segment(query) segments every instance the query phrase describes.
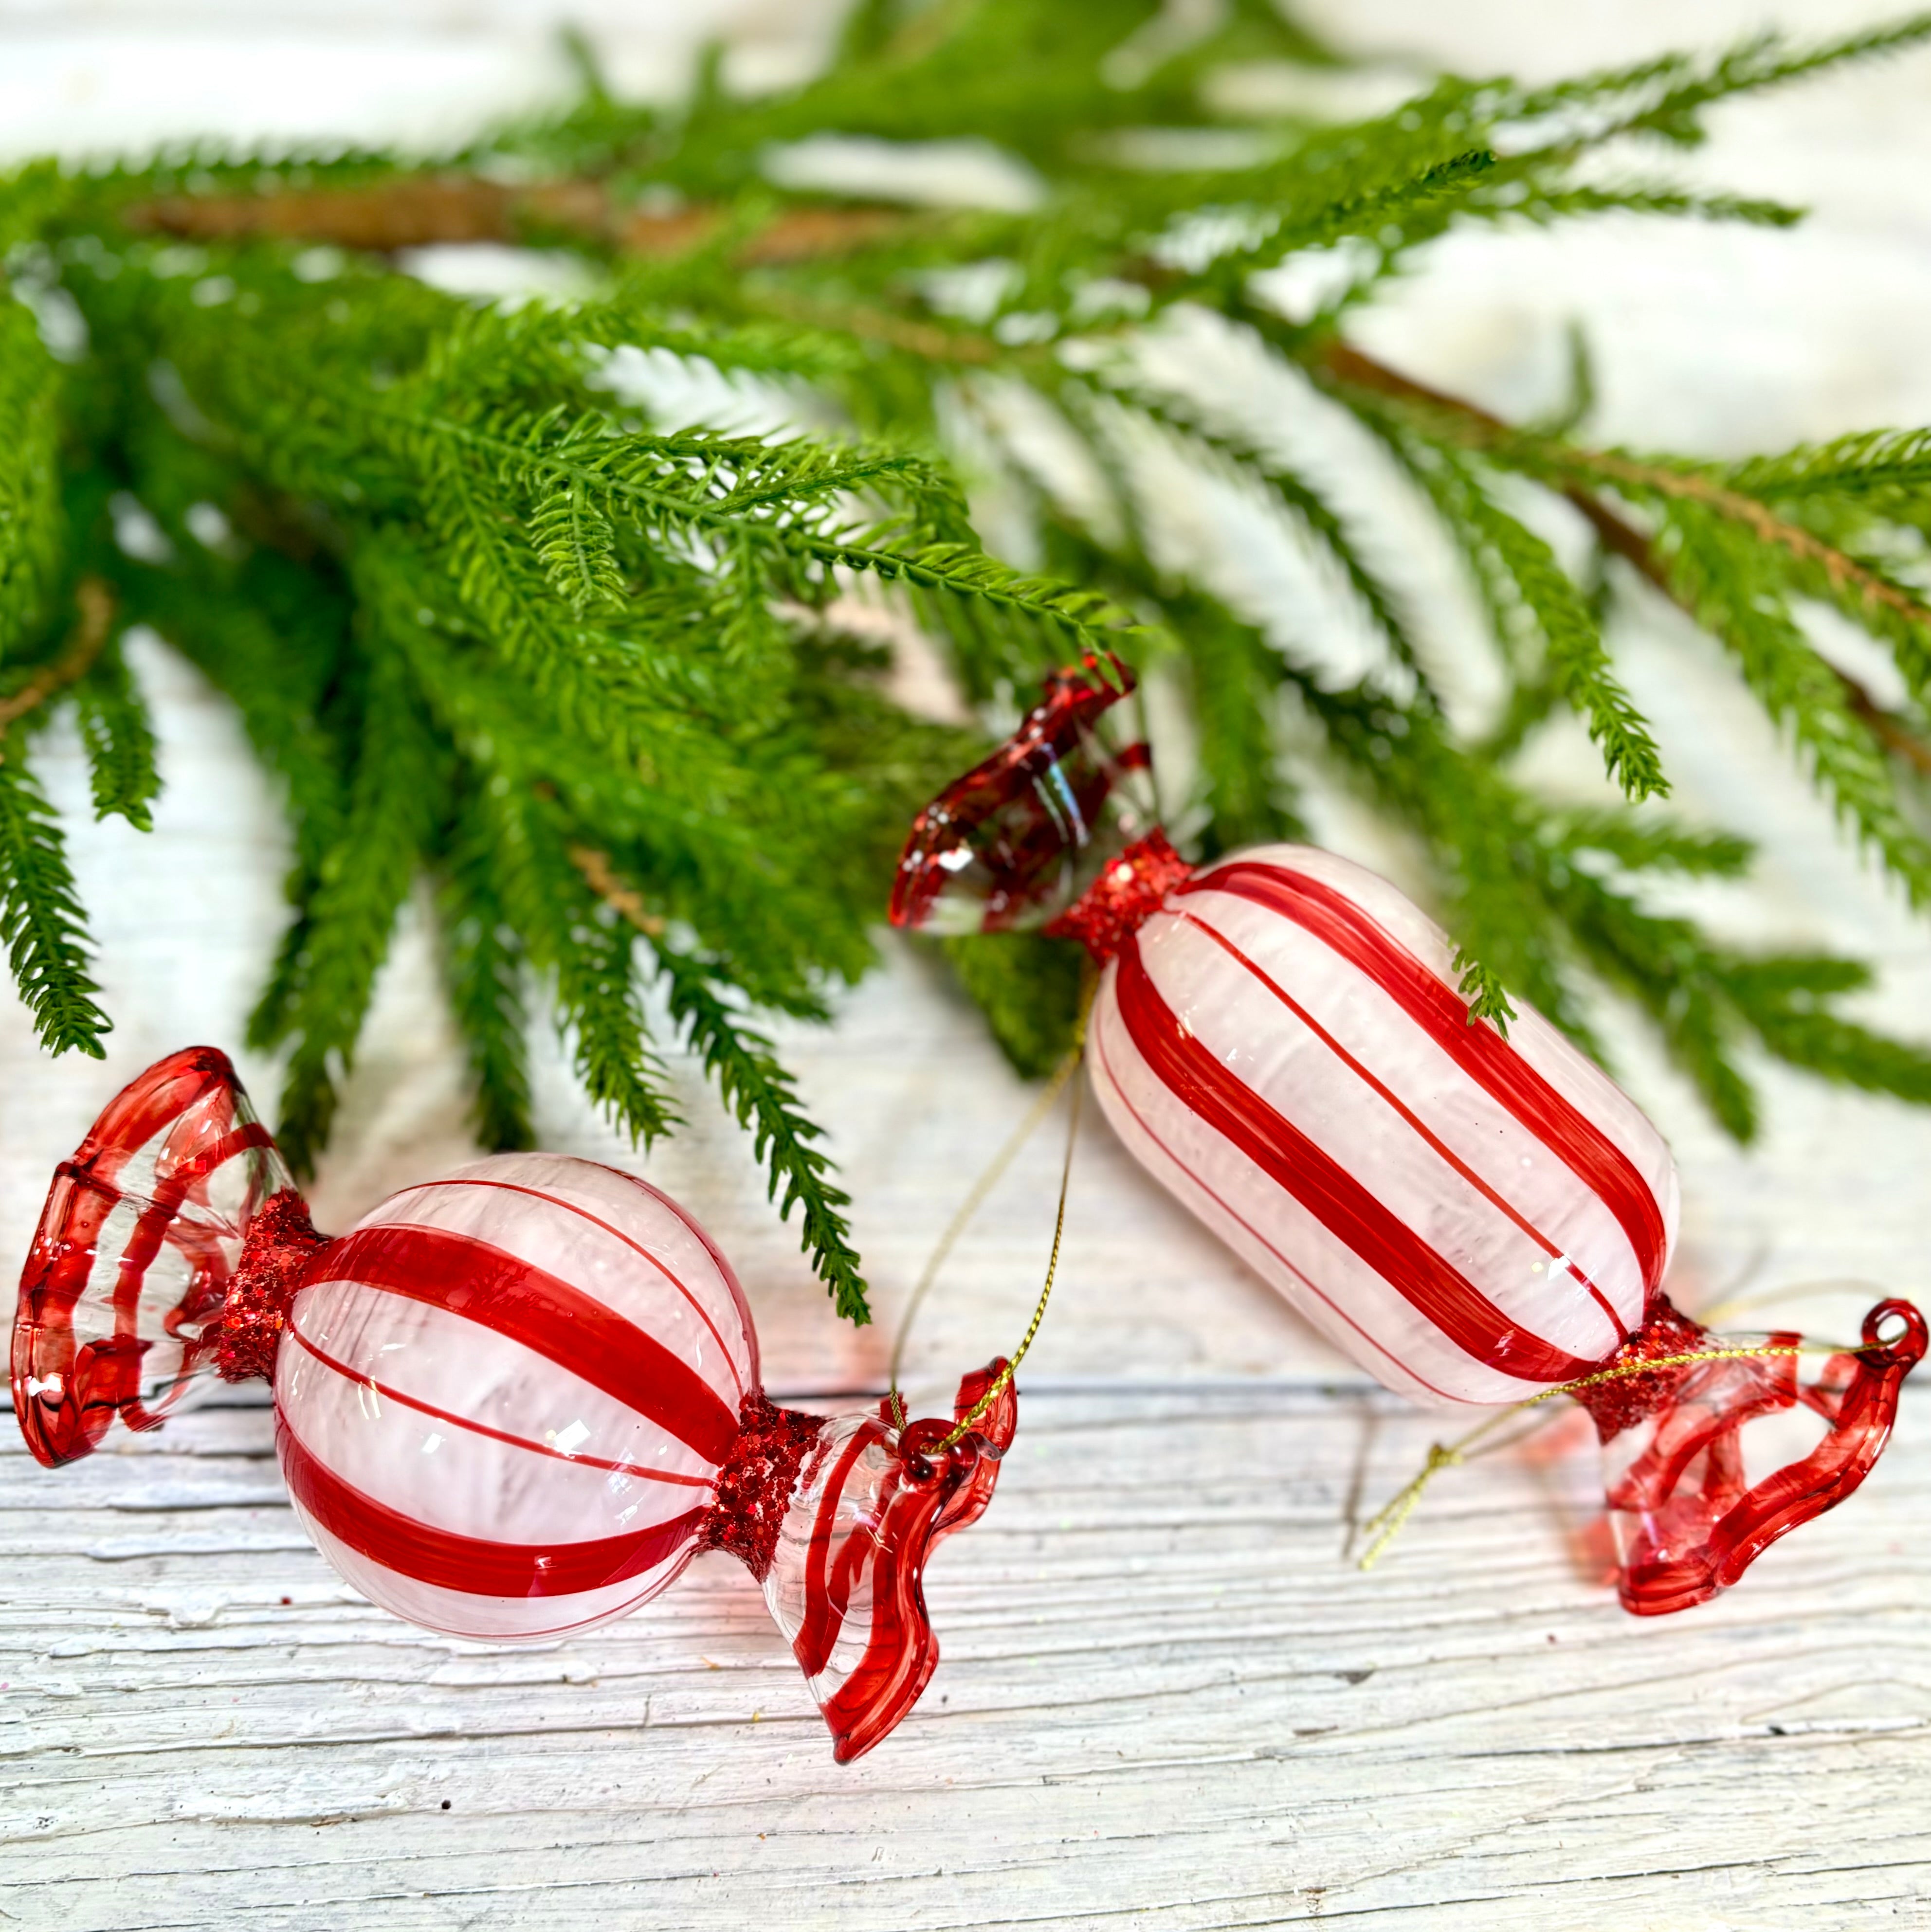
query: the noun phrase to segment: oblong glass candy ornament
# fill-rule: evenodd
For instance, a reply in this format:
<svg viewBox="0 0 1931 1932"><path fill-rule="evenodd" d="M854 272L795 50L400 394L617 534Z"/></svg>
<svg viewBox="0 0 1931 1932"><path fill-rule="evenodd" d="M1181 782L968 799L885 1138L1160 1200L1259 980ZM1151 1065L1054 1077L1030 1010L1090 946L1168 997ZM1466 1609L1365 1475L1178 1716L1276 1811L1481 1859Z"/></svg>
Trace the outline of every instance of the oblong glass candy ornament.
<svg viewBox="0 0 1931 1932"><path fill-rule="evenodd" d="M880 1742L917 1702L938 1660L920 1580L931 1549L984 1511L1017 1422L1011 1386L956 1444L943 1442L991 1385L1003 1361L963 1379L953 1418L893 1427L881 1408L826 1418L778 1408L764 1395L750 1312L728 1262L677 1204L634 1176L590 1162L545 1153L494 1156L389 1197L338 1240L321 1238L224 1054L194 1048L152 1067L113 1102L56 1179L23 1274L13 1346L14 1400L28 1446L49 1467L84 1457L119 1432L152 1428L224 1378L272 1379L278 1454L296 1512L328 1562L371 1601L426 1628L485 1642L552 1640L629 1613L668 1586L701 1550L727 1550L751 1570L826 1719L841 1762Z"/></svg>
<svg viewBox="0 0 1931 1932"><path fill-rule="evenodd" d="M1598 1424L1623 1604L1641 1615L1683 1609L1732 1582L1770 1541L1848 1495L1888 1439L1902 1379L1926 1352L1926 1322L1910 1304L1889 1300L1870 1311L1857 1350L1638 1365L1730 1346L1673 1308L1663 1288L1679 1216L1677 1172L1667 1144L1631 1100L1525 1002L1506 1033L1469 1016L1449 938L1392 885L1359 866L1306 846L1264 845L1194 869L1173 850L1138 789L1146 747L1109 748L1104 714L1132 688L1123 667L1094 661L1056 674L1012 740L934 800L914 823L893 887L894 923L953 932L1033 928L1082 941L1103 968L1086 1034L1090 1082L1110 1124L1138 1160L1342 1351L1389 1388L1433 1406L1503 1406L1613 1369L1617 1376L1575 1392ZM1814 1441L1764 1467L1751 1423L1782 1412L1811 1417ZM1785 1334L1759 1346L1794 1352L1803 1338Z"/></svg>

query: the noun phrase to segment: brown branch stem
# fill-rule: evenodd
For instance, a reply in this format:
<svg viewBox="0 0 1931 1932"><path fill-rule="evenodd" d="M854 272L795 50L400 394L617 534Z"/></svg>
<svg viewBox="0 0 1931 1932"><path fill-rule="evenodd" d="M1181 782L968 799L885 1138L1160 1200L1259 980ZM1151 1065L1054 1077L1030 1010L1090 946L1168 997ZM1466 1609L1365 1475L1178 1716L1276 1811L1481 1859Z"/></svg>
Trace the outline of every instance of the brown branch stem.
<svg viewBox="0 0 1931 1932"><path fill-rule="evenodd" d="M638 257L662 259L689 253L715 239L724 228L721 210L701 204L662 212L626 208L598 180L577 179L515 187L472 176L405 176L359 188L278 190L263 194L164 196L131 205L122 218L131 230L203 242L278 238L381 254L443 243L533 242L558 234ZM784 209L737 242L730 256L735 266L776 266L841 254L899 232L917 218L900 210L870 207L803 206Z"/></svg>
<svg viewBox="0 0 1931 1932"><path fill-rule="evenodd" d="M641 896L620 879L605 852L578 844L570 848L569 856L593 892L638 931L654 939L663 934L667 923L663 916L649 912Z"/></svg>
<svg viewBox="0 0 1931 1932"><path fill-rule="evenodd" d="M1822 568L1833 585L1855 586L1865 598L1931 629L1931 610L1804 529L1778 518L1766 506L1706 478L1608 453L1590 451L1578 456L1575 466L1592 475L1704 504L1719 514L1740 520L1759 537ZM1341 383L1425 406L1439 418L1465 426L1471 446L1491 448L1515 439L1520 433L1503 419L1466 400L1415 380L1338 340L1322 350L1319 365ZM1578 482L1560 485L1560 494L1587 521L1606 550L1622 558L1680 609L1689 608L1658 560L1651 539ZM1931 776L1931 745L1880 704L1862 682L1833 666L1851 710L1889 750L1923 776Z"/></svg>
<svg viewBox="0 0 1931 1932"><path fill-rule="evenodd" d="M85 675L106 645L112 630L116 604L110 589L101 578L89 576L82 578L76 586L77 620L68 643L59 656L39 670L15 692L0 700L0 734L9 729L17 721Z"/></svg>

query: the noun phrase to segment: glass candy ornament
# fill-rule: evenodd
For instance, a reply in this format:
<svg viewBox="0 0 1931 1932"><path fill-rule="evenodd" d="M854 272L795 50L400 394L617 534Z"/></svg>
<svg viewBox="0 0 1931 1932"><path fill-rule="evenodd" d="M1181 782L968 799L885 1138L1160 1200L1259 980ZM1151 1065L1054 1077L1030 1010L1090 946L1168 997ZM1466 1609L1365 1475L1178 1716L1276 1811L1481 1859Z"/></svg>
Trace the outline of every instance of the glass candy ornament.
<svg viewBox="0 0 1931 1932"><path fill-rule="evenodd" d="M1610 1377L1573 1391L1598 1424L1624 1606L1641 1615L1686 1608L1733 1582L1770 1542L1849 1495L1874 1464L1892 1427L1901 1381L1926 1352L1926 1322L1909 1303L1887 1300L1869 1312L1857 1349L1825 1356L1791 1334L1770 1337L1757 1354L1687 1362L1671 1359L1731 1347L1674 1309L1662 1289L1679 1213L1677 1176L1668 1145L1633 1102L1542 1017L1524 1004L1506 1033L1468 1014L1449 938L1394 886L1357 864L1304 845L1263 845L1194 869L1174 850L1138 792L1146 748L1108 748L1106 712L1133 688L1122 666L1094 661L1055 675L1011 741L943 792L917 818L894 881L893 923L950 932L1032 928L1082 941L1102 969L1085 1038L1091 1086L1114 1130L1141 1163L1339 1348L1390 1388L1437 1406L1508 1405L1594 1376ZM1750 1423L1782 1411L1812 1417L1815 1440L1794 1457L1758 1471Z"/></svg>
<svg viewBox="0 0 1931 1932"><path fill-rule="evenodd" d="M223 1378L272 1380L278 1454L297 1514L333 1568L377 1605L437 1632L493 1642L555 1639L627 1614L669 1586L699 1550L726 1550L751 1570L827 1722L841 1762L871 1749L911 1710L938 1663L920 1580L931 1549L984 1513L1017 1421L1011 1384L958 1442L953 1420L891 1426L885 1408L826 1418L778 1408L764 1395L752 1317L729 1263L677 1204L630 1174L545 1153L494 1156L389 1197L338 1240L321 1238L224 1055L195 1048L152 1066L116 1097L55 1178L23 1275L12 1351L15 1409L30 1449L49 1467L83 1458L122 1431L152 1428ZM999 1360L961 1382L955 1420L966 1417L1005 1366Z"/></svg>

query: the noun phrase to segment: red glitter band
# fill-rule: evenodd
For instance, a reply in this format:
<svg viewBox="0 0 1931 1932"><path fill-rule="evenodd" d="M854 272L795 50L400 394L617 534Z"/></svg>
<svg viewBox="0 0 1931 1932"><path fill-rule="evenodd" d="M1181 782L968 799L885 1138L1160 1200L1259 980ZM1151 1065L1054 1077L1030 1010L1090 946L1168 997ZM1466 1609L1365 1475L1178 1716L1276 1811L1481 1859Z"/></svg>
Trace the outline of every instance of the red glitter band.
<svg viewBox="0 0 1931 1932"><path fill-rule="evenodd" d="M306 1203L297 1191L288 1187L268 1199L252 1221L214 1330L215 1367L223 1380L273 1379L275 1364L290 1301L300 1286L314 1250L327 1243L314 1228Z"/></svg>
<svg viewBox="0 0 1931 1932"><path fill-rule="evenodd" d="M1168 894L1192 875L1194 868L1172 848L1164 832L1157 827L1111 860L1077 902L1044 928L1047 936L1078 939L1099 964L1105 964L1161 904Z"/></svg>
<svg viewBox="0 0 1931 1932"><path fill-rule="evenodd" d="M755 1390L744 1398L740 1410L740 1432L716 1481L716 1500L700 1531L699 1548L723 1550L738 1558L761 1584L772 1567L780 1528L805 1457L824 1427L824 1418L780 1408Z"/></svg>
<svg viewBox="0 0 1931 1932"><path fill-rule="evenodd" d="M1679 1363L1645 1372L1626 1375L1572 1391L1575 1400L1588 1411L1596 1422L1600 1441L1605 1442L1665 1406L1697 1364ZM1603 1366L1618 1370L1636 1362L1691 1353L1709 1346L1709 1332L1703 1325L1677 1311L1666 1296L1659 1293L1653 1298L1649 1319Z"/></svg>

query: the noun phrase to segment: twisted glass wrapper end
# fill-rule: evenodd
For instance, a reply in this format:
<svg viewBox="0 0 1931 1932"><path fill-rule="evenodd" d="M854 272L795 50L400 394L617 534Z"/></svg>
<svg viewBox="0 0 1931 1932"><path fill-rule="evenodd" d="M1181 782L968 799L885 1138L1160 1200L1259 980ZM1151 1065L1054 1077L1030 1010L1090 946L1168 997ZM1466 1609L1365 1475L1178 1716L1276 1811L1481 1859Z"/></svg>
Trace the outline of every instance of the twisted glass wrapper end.
<svg viewBox="0 0 1931 1932"><path fill-rule="evenodd" d="M287 1168L224 1054L203 1046L176 1052L149 1068L110 1102L74 1156L58 1167L23 1274L14 1334L11 1373L17 1420L33 1455L50 1468L84 1458L119 1430L149 1430L194 1402L212 1381L224 1301L249 1231L266 1202L292 1186Z"/></svg>
<svg viewBox="0 0 1931 1932"><path fill-rule="evenodd" d="M1101 727L1106 713L1135 688L1132 674L1118 661L1089 657L1082 665L1057 670L1044 680L1042 698L999 749L951 784L918 814L900 860L889 909L893 925L947 934L1034 929L1071 908L1109 860L1154 826L1151 812L1132 781L1150 766L1145 743L1110 746Z"/></svg>
<svg viewBox="0 0 1931 1932"><path fill-rule="evenodd" d="M1659 1299L1661 1311L1624 1349L1617 1364L1713 1350L1759 1347L1765 1352L1662 1366L1576 1391L1595 1418L1602 1444L1607 1505L1620 1558L1619 1592L1624 1608L1637 1615L1658 1616L1692 1606L1734 1583L1772 1542L1849 1496L1876 1462L1893 1427L1902 1381L1926 1352L1927 1323L1912 1304L1887 1299L1865 1316L1860 1348L1821 1359L1794 1333L1775 1334L1758 1345L1713 1335Z"/></svg>
<svg viewBox="0 0 1931 1932"><path fill-rule="evenodd" d="M889 1735L917 1702L937 1666L940 1650L928 1617L921 1585L925 1564L938 1541L978 1519L992 1497L1000 1459L1014 1438L1017 1397L1010 1381L974 1429L949 1448L940 1446L1005 1368L1002 1358L961 1381L953 1424L926 1418L897 1431L889 1423L889 1408L830 1418L804 1462L762 1582L767 1603L830 1727L838 1762L855 1760Z"/></svg>

